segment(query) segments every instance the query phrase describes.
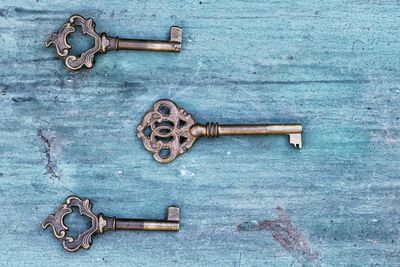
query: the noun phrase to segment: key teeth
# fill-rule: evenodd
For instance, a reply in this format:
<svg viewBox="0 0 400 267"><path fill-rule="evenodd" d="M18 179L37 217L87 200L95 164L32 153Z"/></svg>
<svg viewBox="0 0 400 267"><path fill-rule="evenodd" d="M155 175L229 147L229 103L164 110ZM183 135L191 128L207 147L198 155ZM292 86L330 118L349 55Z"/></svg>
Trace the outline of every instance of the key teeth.
<svg viewBox="0 0 400 267"><path fill-rule="evenodd" d="M301 149L301 144L295 143L290 143L296 148Z"/></svg>
<svg viewBox="0 0 400 267"><path fill-rule="evenodd" d="M296 148L301 149L302 145L301 143L292 143L292 145Z"/></svg>

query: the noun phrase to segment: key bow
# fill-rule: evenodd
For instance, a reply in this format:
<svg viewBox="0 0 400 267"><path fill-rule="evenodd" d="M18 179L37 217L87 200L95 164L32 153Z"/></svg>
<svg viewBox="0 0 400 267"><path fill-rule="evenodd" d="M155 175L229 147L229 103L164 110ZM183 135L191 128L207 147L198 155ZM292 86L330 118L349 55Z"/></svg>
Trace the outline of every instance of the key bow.
<svg viewBox="0 0 400 267"><path fill-rule="evenodd" d="M56 238L62 240L63 246L67 251L73 252L77 250L81 247L85 249L89 249L92 242L92 235L96 233L99 229L99 219L92 211L92 204L89 199L82 199L76 196L69 196L65 201L58 209L55 214L50 214L42 223L43 230L50 226L53 228L53 233ZM79 213L88 217L91 221L91 227L87 230L82 233L80 233L76 239L68 235L69 228L65 225L64 221L64 217L68 214L72 213L72 207L76 207L79 209Z"/></svg>
<svg viewBox="0 0 400 267"><path fill-rule="evenodd" d="M53 45L55 46L57 54L63 59L67 67L72 70L78 70L83 67L92 68L94 64L94 58L97 53L106 51L107 47L111 45L110 41L105 34L99 35L95 30L95 23L92 18L85 19L85 18L79 15L74 15L70 17L69 22L64 24L61 28L59 32L52 33L50 37L46 39L45 43L46 47ZM68 36L72 33L76 31L76 26L81 26L84 35L90 35L94 40L94 46L87 51L82 53L79 57L69 54L70 50L72 47L68 42Z"/></svg>
<svg viewBox="0 0 400 267"><path fill-rule="evenodd" d="M143 118L141 123L137 128L137 135L142 141L145 147L154 154L152 155L157 161L167 163L172 161L179 155L183 153L192 146L196 138L189 133L191 128L195 123L191 115L187 113L184 109L178 108L176 104L169 100L159 100L154 104L152 108Z"/></svg>

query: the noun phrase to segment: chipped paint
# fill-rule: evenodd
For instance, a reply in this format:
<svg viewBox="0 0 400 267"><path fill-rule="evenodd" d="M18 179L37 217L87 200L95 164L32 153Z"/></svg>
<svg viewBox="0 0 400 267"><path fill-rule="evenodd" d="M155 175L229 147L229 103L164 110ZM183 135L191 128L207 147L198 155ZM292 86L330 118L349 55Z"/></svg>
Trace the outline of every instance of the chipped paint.
<svg viewBox="0 0 400 267"><path fill-rule="evenodd" d="M281 247L287 251L295 258L301 262L307 261L319 265L320 259L320 252L313 248L310 243L305 237L303 233L293 226L290 218L282 207L278 207L278 219L274 220L267 220L247 222L241 223L238 227L238 231L264 231L262 230L271 231L273 239L279 243Z"/></svg>

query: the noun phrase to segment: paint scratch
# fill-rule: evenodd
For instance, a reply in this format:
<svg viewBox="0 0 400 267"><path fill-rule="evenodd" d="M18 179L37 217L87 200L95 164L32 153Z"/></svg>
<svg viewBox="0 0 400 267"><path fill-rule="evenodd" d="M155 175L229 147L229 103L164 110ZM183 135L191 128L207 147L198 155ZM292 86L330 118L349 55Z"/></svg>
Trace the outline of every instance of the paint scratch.
<svg viewBox="0 0 400 267"><path fill-rule="evenodd" d="M238 227L238 231L262 231L264 230L271 231L273 239L279 243L283 249L287 251L297 260L302 263L306 262L313 263L317 266L321 265L320 264L320 252L316 250L311 246L309 242L302 233L293 226L291 221L289 217L283 208L279 207L277 208L279 216L277 220L273 220L254 221L241 223Z"/></svg>
<svg viewBox="0 0 400 267"><path fill-rule="evenodd" d="M13 97L11 98L14 103L18 103L25 102L33 101L35 99L31 97Z"/></svg>
<svg viewBox="0 0 400 267"><path fill-rule="evenodd" d="M50 174L51 178L55 178L60 179L61 177L61 173L57 165L57 160L56 158L59 151L59 145L56 141L55 133L51 131L46 131L42 129L38 129L38 135L44 143L46 147L45 151L46 161L46 165L47 173Z"/></svg>

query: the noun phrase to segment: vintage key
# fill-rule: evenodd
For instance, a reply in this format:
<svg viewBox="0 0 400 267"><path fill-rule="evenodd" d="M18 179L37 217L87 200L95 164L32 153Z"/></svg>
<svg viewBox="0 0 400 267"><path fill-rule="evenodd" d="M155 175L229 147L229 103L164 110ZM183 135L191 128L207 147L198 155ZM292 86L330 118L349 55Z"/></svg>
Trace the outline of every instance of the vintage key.
<svg viewBox="0 0 400 267"><path fill-rule="evenodd" d="M204 125L195 122L191 115L170 100L164 99L156 102L150 111L144 115L140 124L137 128L137 135L142 141L146 149L152 153L155 160L162 163L169 163L192 146L197 137L207 136L211 138L226 135L289 135L289 143L298 148L302 147L302 124L261 124L257 125L247 124L242 125L238 124L224 125L216 123L208 123Z"/></svg>
<svg viewBox="0 0 400 267"><path fill-rule="evenodd" d="M100 233L101 234L106 231L127 230L156 231L179 231L180 223L180 211L178 207L172 206L168 207L168 214L166 220L154 220L132 219L120 219L113 217L107 217L102 214L95 215L92 211L92 204L89 199L82 199L77 196L69 196L64 203L58 209L55 214L50 214L42 223L43 230L52 225L54 236L62 241L63 246L67 251L72 252L76 251L81 248L89 249L92 243L92 235ZM77 207L81 215L87 216L91 221L91 227L82 233L80 233L76 239L68 235L69 228L64 224L64 217L68 214L72 213L72 207Z"/></svg>
<svg viewBox="0 0 400 267"><path fill-rule="evenodd" d="M83 67L92 68L95 62L94 58L97 53L105 53L108 51L125 49L123 50L144 50L151 51L174 52L181 52L182 32L182 28L174 26L170 28L170 37L168 41L159 41L135 39L124 39L116 37L109 37L106 33L98 34L95 30L95 24L92 18L86 19L79 15L74 15L70 17L69 22L64 24L59 31L51 34L51 36L46 39L45 44L47 48L54 43L58 56L62 58L68 68L75 71L80 69ZM72 33L76 31L75 26L81 26L83 34L87 34L94 38L94 47L85 52L82 53L79 57L69 54L71 46L67 41L68 36Z"/></svg>

